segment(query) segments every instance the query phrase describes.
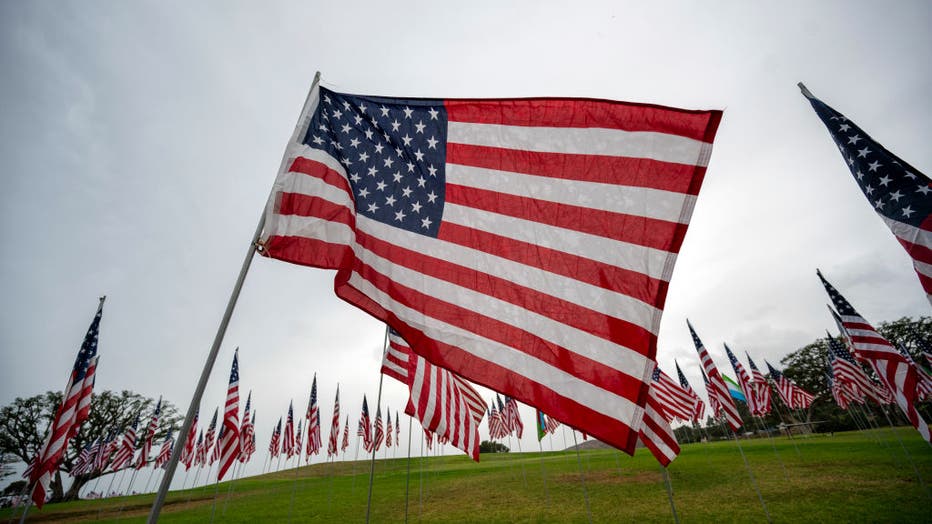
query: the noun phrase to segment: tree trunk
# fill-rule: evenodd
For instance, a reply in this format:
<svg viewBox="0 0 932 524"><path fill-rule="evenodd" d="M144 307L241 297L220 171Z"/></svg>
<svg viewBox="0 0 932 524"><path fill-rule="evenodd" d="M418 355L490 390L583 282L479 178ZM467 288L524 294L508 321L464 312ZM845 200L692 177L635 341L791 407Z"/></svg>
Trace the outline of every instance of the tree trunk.
<svg viewBox="0 0 932 524"><path fill-rule="evenodd" d="M50 483L50 488L52 493L52 497L49 502L58 502L63 500L63 487L61 473L60 471L56 471L55 474Z"/></svg>
<svg viewBox="0 0 932 524"><path fill-rule="evenodd" d="M74 480L68 491L64 494L63 501L67 501L76 500L79 498L79 493L82 487L88 483L91 478L85 475L81 475L74 479Z"/></svg>

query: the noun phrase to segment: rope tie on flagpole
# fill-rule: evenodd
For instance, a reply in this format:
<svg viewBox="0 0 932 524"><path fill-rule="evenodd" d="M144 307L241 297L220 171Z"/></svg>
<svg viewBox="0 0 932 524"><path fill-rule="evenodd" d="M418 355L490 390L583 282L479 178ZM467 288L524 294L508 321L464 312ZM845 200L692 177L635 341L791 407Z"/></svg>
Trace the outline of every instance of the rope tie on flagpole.
<svg viewBox="0 0 932 524"><path fill-rule="evenodd" d="M574 446L576 451L578 467L580 474L580 479L583 490L588 521L591 524L592 522L592 516L588 492L586 484L584 470L583 472L581 457L578 443L576 438L575 429L573 433ZM565 436L565 425L564 427L564 438Z"/></svg>

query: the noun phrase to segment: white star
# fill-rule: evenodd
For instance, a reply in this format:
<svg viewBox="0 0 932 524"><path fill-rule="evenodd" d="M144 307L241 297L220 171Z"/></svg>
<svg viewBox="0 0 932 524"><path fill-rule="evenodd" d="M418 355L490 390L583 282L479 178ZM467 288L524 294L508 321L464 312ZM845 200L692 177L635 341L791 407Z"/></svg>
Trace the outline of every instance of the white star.
<svg viewBox="0 0 932 524"><path fill-rule="evenodd" d="M361 180L361 178L356 172L352 172L350 176L349 178L350 178L352 182L357 183Z"/></svg>
<svg viewBox="0 0 932 524"><path fill-rule="evenodd" d="M369 194L369 193L368 189L364 188L359 191L359 195L364 198L367 198Z"/></svg>
<svg viewBox="0 0 932 524"><path fill-rule="evenodd" d="M432 190L431 192L427 194L429 203L434 203L437 197L437 196Z"/></svg>
<svg viewBox="0 0 932 524"><path fill-rule="evenodd" d="M375 116L371 116L373 117L370 117L370 121L373 126L377 128L380 127L378 122Z"/></svg>
<svg viewBox="0 0 932 524"><path fill-rule="evenodd" d="M413 110L406 106L403 110L405 114L405 118L411 118L411 116L413 112Z"/></svg>
<svg viewBox="0 0 932 524"><path fill-rule="evenodd" d="M351 107L348 101L343 101L343 105L344 109L349 110L351 109Z"/></svg>
<svg viewBox="0 0 932 524"><path fill-rule="evenodd" d="M869 171L873 172L874 171L881 166L880 161L876 161L868 165L869 169Z"/></svg>
<svg viewBox="0 0 932 524"><path fill-rule="evenodd" d="M350 144L352 147L357 148L360 143L360 142L358 139L354 138L352 140L351 138Z"/></svg>
<svg viewBox="0 0 932 524"><path fill-rule="evenodd" d="M374 133L373 132L371 129L366 129L364 133L365 133L367 139L370 140L372 139Z"/></svg>
<svg viewBox="0 0 932 524"><path fill-rule="evenodd" d="M389 114L389 110L387 107L383 106L380 107L381 114L382 116L387 117Z"/></svg>
<svg viewBox="0 0 932 524"><path fill-rule="evenodd" d="M377 169L373 166L368 169L368 172L369 176L375 177L377 174Z"/></svg>
<svg viewBox="0 0 932 524"><path fill-rule="evenodd" d="M338 151L342 151L343 149L343 148L342 144L338 142L333 142L334 146Z"/></svg>
<svg viewBox="0 0 932 524"><path fill-rule="evenodd" d="M374 213L379 209L376 203L372 202L368 207L368 211L371 213Z"/></svg>
<svg viewBox="0 0 932 524"><path fill-rule="evenodd" d="M861 140L861 138L858 134L848 138L848 144L856 145L859 140Z"/></svg>
<svg viewBox="0 0 932 524"><path fill-rule="evenodd" d="M878 180L882 186L887 186L892 179L889 176L885 175L879 179Z"/></svg>
<svg viewBox="0 0 932 524"><path fill-rule="evenodd" d="M906 206L908 207L902 209L902 211L903 215L907 218L909 218L914 211L912 210L910 206Z"/></svg>
<svg viewBox="0 0 932 524"><path fill-rule="evenodd" d="M385 189L386 185L384 182L385 181L379 181L376 186L377 190L382 191Z"/></svg>
<svg viewBox="0 0 932 524"><path fill-rule="evenodd" d="M430 176L435 177L436 177L437 170L433 165L429 165L428 168L428 169Z"/></svg>
<svg viewBox="0 0 932 524"><path fill-rule="evenodd" d="M384 148L384 147L381 143L377 143L375 147L375 152L381 154Z"/></svg>
<svg viewBox="0 0 932 524"><path fill-rule="evenodd" d="M362 113L365 113L367 109L367 105L366 107L364 103L359 105L359 108Z"/></svg>
<svg viewBox="0 0 932 524"><path fill-rule="evenodd" d="M417 161L419 161L423 160L424 154L419 149L414 153Z"/></svg>
<svg viewBox="0 0 932 524"><path fill-rule="evenodd" d="M402 139L404 143L404 146L407 146L411 144L412 138L406 134Z"/></svg>
<svg viewBox="0 0 932 524"><path fill-rule="evenodd" d="M417 182L419 187L426 187L426 179L425 179L422 177L418 177Z"/></svg>
<svg viewBox="0 0 932 524"><path fill-rule="evenodd" d="M868 147L866 147L858 151L858 158L864 158L871 152Z"/></svg>
<svg viewBox="0 0 932 524"><path fill-rule="evenodd" d="M905 171L905 176L910 179L915 179L917 178L916 175L908 171Z"/></svg>
<svg viewBox="0 0 932 524"><path fill-rule="evenodd" d="M368 160L369 156L367 152L363 151L364 152L360 153L359 158L360 161L365 162Z"/></svg>
<svg viewBox="0 0 932 524"><path fill-rule="evenodd" d="M875 188L872 187L868 185L868 186L865 187L865 191L867 195L871 195L873 192Z"/></svg>
<svg viewBox="0 0 932 524"><path fill-rule="evenodd" d="M903 196L900 192L899 190L889 194L891 200L896 201L897 201Z"/></svg>
<svg viewBox="0 0 932 524"><path fill-rule="evenodd" d="M439 112L434 108L430 108L428 112L429 112L431 120L438 120L438 116Z"/></svg>
<svg viewBox="0 0 932 524"><path fill-rule="evenodd" d="M864 179L863 178L863 174L859 169L856 173L856 176L858 180Z"/></svg>
<svg viewBox="0 0 932 524"><path fill-rule="evenodd" d="M394 204L396 200L394 196L392 195L391 195L386 198L386 204L389 206L393 207Z"/></svg>
<svg viewBox="0 0 932 524"><path fill-rule="evenodd" d="M393 181L396 183L400 183L402 178L401 172L397 171L393 174Z"/></svg>
<svg viewBox="0 0 932 524"><path fill-rule="evenodd" d="M320 137L316 135L315 135L312 140L315 144L322 145L324 142L324 140Z"/></svg>
<svg viewBox="0 0 932 524"><path fill-rule="evenodd" d="M924 195L928 194L932 189L927 185L920 185L916 191L921 193Z"/></svg>
<svg viewBox="0 0 932 524"><path fill-rule="evenodd" d="M403 210L399 210L399 211L395 213L395 220L399 221L403 221L404 217L406 216Z"/></svg>
<svg viewBox="0 0 932 524"><path fill-rule="evenodd" d="M349 158L344 157L340 159L340 161L341 163L348 167L352 162L348 159Z"/></svg>
<svg viewBox="0 0 932 524"><path fill-rule="evenodd" d="M432 223L432 222L429 217L425 217L421 222L422 222L422 227L425 228L429 228Z"/></svg>
<svg viewBox="0 0 932 524"><path fill-rule="evenodd" d="M391 142L391 136L387 133L389 132L383 132L383 135L382 135L386 142Z"/></svg>
<svg viewBox="0 0 932 524"><path fill-rule="evenodd" d="M391 124L393 133L398 131L401 124L395 119Z"/></svg>
<svg viewBox="0 0 932 524"><path fill-rule="evenodd" d="M342 118L343 112L338 109L333 111L333 117L337 119L338 119Z"/></svg>
<svg viewBox="0 0 932 524"><path fill-rule="evenodd" d="M412 192L412 189L409 187L405 187L402 192L404 197L409 197Z"/></svg>
<svg viewBox="0 0 932 524"><path fill-rule="evenodd" d="M854 164L855 160L853 157L846 157L847 161L849 165L849 166Z"/></svg>
<svg viewBox="0 0 932 524"><path fill-rule="evenodd" d="M361 124L362 120L362 117L359 115L355 115L354 117L354 121L356 125L357 125Z"/></svg>
<svg viewBox="0 0 932 524"><path fill-rule="evenodd" d="M329 95L324 95L324 99L325 103L330 104L331 102L331 98L330 100Z"/></svg>
<svg viewBox="0 0 932 524"><path fill-rule="evenodd" d="M423 133L423 131L426 126L427 125L424 125L422 121L419 121L418 124L415 125L416 129L416 133Z"/></svg>
<svg viewBox="0 0 932 524"><path fill-rule="evenodd" d="M415 164L409 162L406 164L407 170L409 173L413 173L414 172Z"/></svg>
<svg viewBox="0 0 932 524"><path fill-rule="evenodd" d="M318 126L319 130L323 131L327 131L327 126L323 124L321 124Z"/></svg>
<svg viewBox="0 0 932 524"><path fill-rule="evenodd" d="M878 208L882 207L882 199L879 199L874 202L875 207Z"/></svg>
<svg viewBox="0 0 932 524"><path fill-rule="evenodd" d="M399 158L403 157L403 151L400 147L396 147L395 149L396 153Z"/></svg>
<svg viewBox="0 0 932 524"><path fill-rule="evenodd" d="M390 168L391 168L393 163L394 163L394 160L389 157L383 160L385 167Z"/></svg>
<svg viewBox="0 0 932 524"><path fill-rule="evenodd" d="M412 204L412 211L418 213L419 213L422 206L421 205L419 202L416 202Z"/></svg>
<svg viewBox="0 0 932 524"><path fill-rule="evenodd" d="M851 127L847 124L844 124L839 127L839 131L842 132L847 132L850 128Z"/></svg>
<svg viewBox="0 0 932 524"><path fill-rule="evenodd" d="M440 141L436 140L433 136L427 141L428 143L429 149L436 149L436 144Z"/></svg>

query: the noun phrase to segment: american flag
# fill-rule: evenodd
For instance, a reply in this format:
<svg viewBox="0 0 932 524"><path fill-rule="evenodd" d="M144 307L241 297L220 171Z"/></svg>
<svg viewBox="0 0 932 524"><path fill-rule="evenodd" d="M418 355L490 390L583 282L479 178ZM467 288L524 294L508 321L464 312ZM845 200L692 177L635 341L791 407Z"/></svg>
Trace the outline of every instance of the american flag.
<svg viewBox="0 0 932 524"><path fill-rule="evenodd" d="M219 408L215 407L215 411L213 415L206 434L205 433L204 450L204 457L213 457L212 451L218 449L214 444L217 431L217 420ZM210 462L211 466L215 460L211 460ZM218 438L216 442L220 442Z"/></svg>
<svg viewBox="0 0 932 524"><path fill-rule="evenodd" d="M216 441L213 446L213 450L210 455L209 462L209 466L211 466L220 459L221 448L221 444L223 437L223 426L221 425L218 432L217 431Z"/></svg>
<svg viewBox="0 0 932 524"><path fill-rule="evenodd" d="M87 473L90 469L92 462L93 445L96 445L96 440L94 444L88 442L78 455L73 461L70 473L73 478Z"/></svg>
<svg viewBox="0 0 932 524"><path fill-rule="evenodd" d="M373 445L376 452L380 449L381 445L384 440L385 436L381 413L380 406L377 406L377 411L374 426L374 441Z"/></svg>
<svg viewBox="0 0 932 524"><path fill-rule="evenodd" d="M656 350L657 334L669 281L704 176L721 113L587 99L414 100L348 95L315 86L311 91L269 200L261 246L264 255L298 264L338 270L336 294L392 326L429 362L545 410L630 454L634 452Z"/></svg>
<svg viewBox="0 0 932 524"><path fill-rule="evenodd" d="M554 418L547 415L546 418L546 424L545 428L548 433L553 434L560 425L560 422Z"/></svg>
<svg viewBox="0 0 932 524"><path fill-rule="evenodd" d="M644 413L644 419L640 429L640 439L662 466L667 467L676 457L680 453L680 448L669 422L663 415L664 405L658 387L659 381L655 379L652 383Z"/></svg>
<svg viewBox="0 0 932 524"><path fill-rule="evenodd" d="M251 389L247 396L247 401L245 405L243 417L240 428L240 452L239 461L244 463L248 461L255 449L253 444L255 431L254 428L254 422L251 415Z"/></svg>
<svg viewBox="0 0 932 524"><path fill-rule="evenodd" d="M400 428L398 412L396 409L395 423L396 439L395 439L397 444L395 445L400 445Z"/></svg>
<svg viewBox="0 0 932 524"><path fill-rule="evenodd" d="M319 453L322 446L320 417L317 396L316 374L314 374L306 416L308 423L307 460L309 461L311 455L315 455Z"/></svg>
<svg viewBox="0 0 932 524"><path fill-rule="evenodd" d="M513 398L506 395L505 405L506 415L506 419L508 420L508 424L514 431L518 439L522 438L523 432L523 423L520 416L517 401Z"/></svg>
<svg viewBox="0 0 932 524"><path fill-rule="evenodd" d="M64 390L63 399L49 428L46 440L33 461L33 465L29 472L29 483L32 488L32 500L40 509L44 504L52 477L58 469L66 451L69 441L78 431L89 412L97 361L99 327L105 297L101 297L97 312L89 327L75 361Z"/></svg>
<svg viewBox="0 0 932 524"><path fill-rule="evenodd" d="M137 430L139 419L138 413L132 425L128 427L125 431L117 449L113 457L111 465L113 471L117 471L125 467L129 466L132 461L136 448Z"/></svg>
<svg viewBox="0 0 932 524"><path fill-rule="evenodd" d="M338 384L335 398L333 414L331 422L331 429L328 441L328 458L338 454L338 443L340 428L339 419L340 421L339 386Z"/></svg>
<svg viewBox="0 0 932 524"><path fill-rule="evenodd" d="M833 337L827 332L828 355L833 377L833 385L847 392L846 398L859 403L864 403L866 398L870 398L880 405L886 404L884 396L879 393L883 387L876 384L871 380L844 345Z"/></svg>
<svg viewBox="0 0 932 524"><path fill-rule="evenodd" d="M293 402L290 401L288 413L282 435L282 453L285 454L286 458L290 458L295 454L294 445L294 430L293 407Z"/></svg>
<svg viewBox="0 0 932 524"><path fill-rule="evenodd" d="M140 446L140 452L137 460L136 467L137 470L145 467L148 463L152 448L152 443L155 433L158 428L158 422L160 414L162 397L160 396L145 435Z"/></svg>
<svg viewBox="0 0 932 524"><path fill-rule="evenodd" d="M94 460L94 470L98 472L103 472L106 468L115 449L115 436L113 431L111 429L106 438L102 443Z"/></svg>
<svg viewBox="0 0 932 524"><path fill-rule="evenodd" d="M341 452L345 452L349 445L349 416L347 415L345 424L343 432L343 436L341 444Z"/></svg>
<svg viewBox="0 0 932 524"><path fill-rule="evenodd" d="M657 366L652 373L651 395L659 405L659 412L667 422L671 422L675 419L686 421L692 420L697 398L694 393L686 390L674 381Z"/></svg>
<svg viewBox="0 0 932 524"><path fill-rule="evenodd" d="M238 388L239 380L238 351L237 347L232 364L223 420L223 434L220 442L221 450L217 481L221 480L232 465L238 458L240 453L239 420L239 395Z"/></svg>
<svg viewBox="0 0 932 524"><path fill-rule="evenodd" d="M373 449L372 428L366 397L364 394L364 397L357 435L362 437L364 450L370 453Z"/></svg>
<svg viewBox="0 0 932 524"><path fill-rule="evenodd" d="M803 92L827 128L845 160L857 184L870 204L913 260L914 268L930 302L932 302L932 220L929 215L932 211L932 180L875 141L855 124L826 104L813 96L803 85L799 84Z"/></svg>
<svg viewBox="0 0 932 524"><path fill-rule="evenodd" d="M425 428L424 431L425 436L425 440L427 447L428 451L432 449L434 434L429 430Z"/></svg>
<svg viewBox="0 0 932 524"><path fill-rule="evenodd" d="M922 354L925 360L926 366L928 369L932 370L932 345L926 339L922 337L917 335L915 339L918 348Z"/></svg>
<svg viewBox="0 0 932 524"><path fill-rule="evenodd" d="M301 451L303 443L302 426L302 420L298 420L297 427L295 437L295 454L299 456L299 461L300 459Z"/></svg>
<svg viewBox="0 0 932 524"><path fill-rule="evenodd" d="M711 388L709 380L704 371L701 371L702 376L704 385L709 396L709 404L710 408L713 418L718 418L722 416L722 407L719 401L717 396L709 394L711 392Z"/></svg>
<svg viewBox="0 0 932 524"><path fill-rule="evenodd" d="M499 412L495 400L490 400L491 409L488 413L488 426L490 437L493 440L502 439L506 434L506 429L500 413Z"/></svg>
<svg viewBox="0 0 932 524"><path fill-rule="evenodd" d="M199 408L196 412L188 433L186 437L184 447L181 454L180 460L185 466L185 471L189 470L195 457L195 445L199 415Z"/></svg>
<svg viewBox="0 0 932 524"><path fill-rule="evenodd" d="M917 387L918 377L915 370L896 348L873 328L823 276L821 272L817 272L841 319L844 328L851 342L855 353L862 359L868 362L880 380L894 396L896 402L907 418L927 442L931 442L929 427L914 406L917 400Z"/></svg>
<svg viewBox="0 0 932 524"><path fill-rule="evenodd" d="M273 457L278 457L280 454L280 442L282 421L280 417L277 425L274 429L271 438L269 448L270 455Z"/></svg>
<svg viewBox="0 0 932 524"><path fill-rule="evenodd" d="M731 429L736 432L744 424L730 395L727 386L718 371L714 362L696 333L692 325L687 321L688 327L701 361L711 406L714 413L718 414L720 409Z"/></svg>
<svg viewBox="0 0 932 524"><path fill-rule="evenodd" d="M737 377L739 385L745 396L747 406L750 412L754 416L764 416L760 408L757 404L758 397L757 397L755 384L752 381L751 377L744 367L726 344L723 344L728 358Z"/></svg>
<svg viewBox="0 0 932 524"><path fill-rule="evenodd" d="M167 433L159 453L154 462L154 468L161 468L169 462L173 448L174 441L171 434L171 429Z"/></svg>
<svg viewBox="0 0 932 524"><path fill-rule="evenodd" d="M770 413L771 409L771 391L769 383L766 379L766 377L757 367L750 355L746 351L746 355L751 369L751 379L753 386L756 406L760 417Z"/></svg>
<svg viewBox="0 0 932 524"><path fill-rule="evenodd" d="M202 428L199 432L197 439L195 456L193 465L202 467L207 464L207 458L206 448L204 440L203 430Z"/></svg>
<svg viewBox="0 0 932 524"><path fill-rule="evenodd" d="M390 409L387 408L386 413L387 411L386 422L386 430L385 443L387 448L390 448L392 445L393 430L391 414L390 413Z"/></svg>
<svg viewBox="0 0 932 524"><path fill-rule="evenodd" d="M700 424L705 416L705 405L692 388L678 364L675 360L675 365L677 372L679 381L682 388L691 394L694 399L694 405L692 409L691 420Z"/></svg>
<svg viewBox="0 0 932 524"><path fill-rule="evenodd" d="M775 368L765 360L765 364L767 365L771 378L775 382L779 396L786 406L792 409L808 409L814 399L814 396L798 387L792 380L788 378L781 372Z"/></svg>
<svg viewBox="0 0 932 524"><path fill-rule="evenodd" d="M507 410L504 403L502 401L500 395L496 393L496 397L495 401L498 407L498 415L501 420L503 431L502 437L511 435L514 430L510 419L509 419Z"/></svg>
<svg viewBox="0 0 932 524"><path fill-rule="evenodd" d="M932 378L919 366L917 364L908 351L902 344L897 344L897 349L915 371L917 378L917 398L922 401L932 397Z"/></svg>
<svg viewBox="0 0 932 524"><path fill-rule="evenodd" d="M851 403L857 400L852 398L849 391L845 388L843 384L836 380L833 375L833 361L838 360L830 352L826 361L827 365L827 369L825 374L827 383L833 398L838 406L843 410L848 410Z"/></svg>
<svg viewBox="0 0 932 524"><path fill-rule="evenodd" d="M381 373L396 379L404 384L408 385L408 359L411 351L408 345L400 335L395 331L389 328L389 343L384 352Z"/></svg>
<svg viewBox="0 0 932 524"><path fill-rule="evenodd" d="M834 321L841 335L846 352L837 354L847 361L853 363L864 373L864 369L860 366L867 366L868 369L874 369L870 361L862 357L860 353L856 350L852 339L844 325L843 321L839 315L832 307L827 305L828 310ZM871 387L864 390L864 394L869 397L880 405L885 405L894 404L895 400L892 391L876 379L871 377L865 372L864 375L868 377L868 382Z"/></svg>

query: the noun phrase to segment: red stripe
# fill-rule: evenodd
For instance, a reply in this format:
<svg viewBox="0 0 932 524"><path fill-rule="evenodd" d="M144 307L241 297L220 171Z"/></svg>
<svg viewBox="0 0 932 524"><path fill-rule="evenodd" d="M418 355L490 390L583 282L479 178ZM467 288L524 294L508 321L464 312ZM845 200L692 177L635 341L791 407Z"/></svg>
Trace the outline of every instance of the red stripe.
<svg viewBox="0 0 932 524"><path fill-rule="evenodd" d="M333 269L341 267L345 258L352 255L350 248L344 244L330 243L315 239L296 236L272 236L266 242L261 253L265 256L297 264L326 269Z"/></svg>
<svg viewBox="0 0 932 524"><path fill-rule="evenodd" d="M326 183L340 188L348 194L352 195L351 186L345 176L331 169L326 165L318 161L302 157L296 157L287 172L300 173L305 174L322 180Z"/></svg>
<svg viewBox="0 0 932 524"><path fill-rule="evenodd" d="M586 207L545 201L533 198L517 196L447 183L446 188L446 202L567 229L675 253L679 251L687 225L661 220L609 212Z"/></svg>
<svg viewBox="0 0 932 524"><path fill-rule="evenodd" d="M651 159L563 153L539 152L454 143L447 143L446 163L561 179L648 188L697 195L706 170L705 167L659 161ZM700 184L694 184L694 178L699 178Z"/></svg>
<svg viewBox="0 0 932 524"><path fill-rule="evenodd" d="M530 98L526 99L472 99L446 100L444 103L449 121L520 126L584 128L594 127L619 129L629 131L650 131L677 135L711 143L721 117L721 111L693 111L655 105L582 98Z"/></svg>
<svg viewBox="0 0 932 524"><path fill-rule="evenodd" d="M280 198L278 214L285 216L317 217L330 222L344 224L351 228L355 227L355 212L343 205L337 204L325 199L298 193L282 193Z"/></svg>
<svg viewBox="0 0 932 524"><path fill-rule="evenodd" d="M442 225L438 234L438 239L471 248L481 246L482 251L494 254L509 260L575 279L588 284L617 292L642 301L648 304L662 304L668 290L669 284L663 280L652 278L642 273L621 268L590 259L499 235L447 222Z"/></svg>
<svg viewBox="0 0 932 524"><path fill-rule="evenodd" d="M356 234L358 242L377 255L418 273L434 277L451 283L510 303L576 328L617 344L622 344L631 349L652 358L656 344L656 336L645 329L632 323L600 313L571 302L553 297L533 289L521 286L504 279L458 266L449 262L399 247L366 234L361 231ZM384 279L376 288L386 290L402 289L397 283ZM511 346L519 339L498 336L492 332L485 335ZM465 327L471 324L456 321L457 315L448 318L452 324ZM537 344L548 346L553 344L538 339ZM356 264L357 270L363 263L357 260ZM417 307L418 311L435 311ZM516 332L516 328L509 326L509 331ZM469 311L469 316L481 314ZM374 269L363 276L374 273ZM587 363L579 367L589 367Z"/></svg>

